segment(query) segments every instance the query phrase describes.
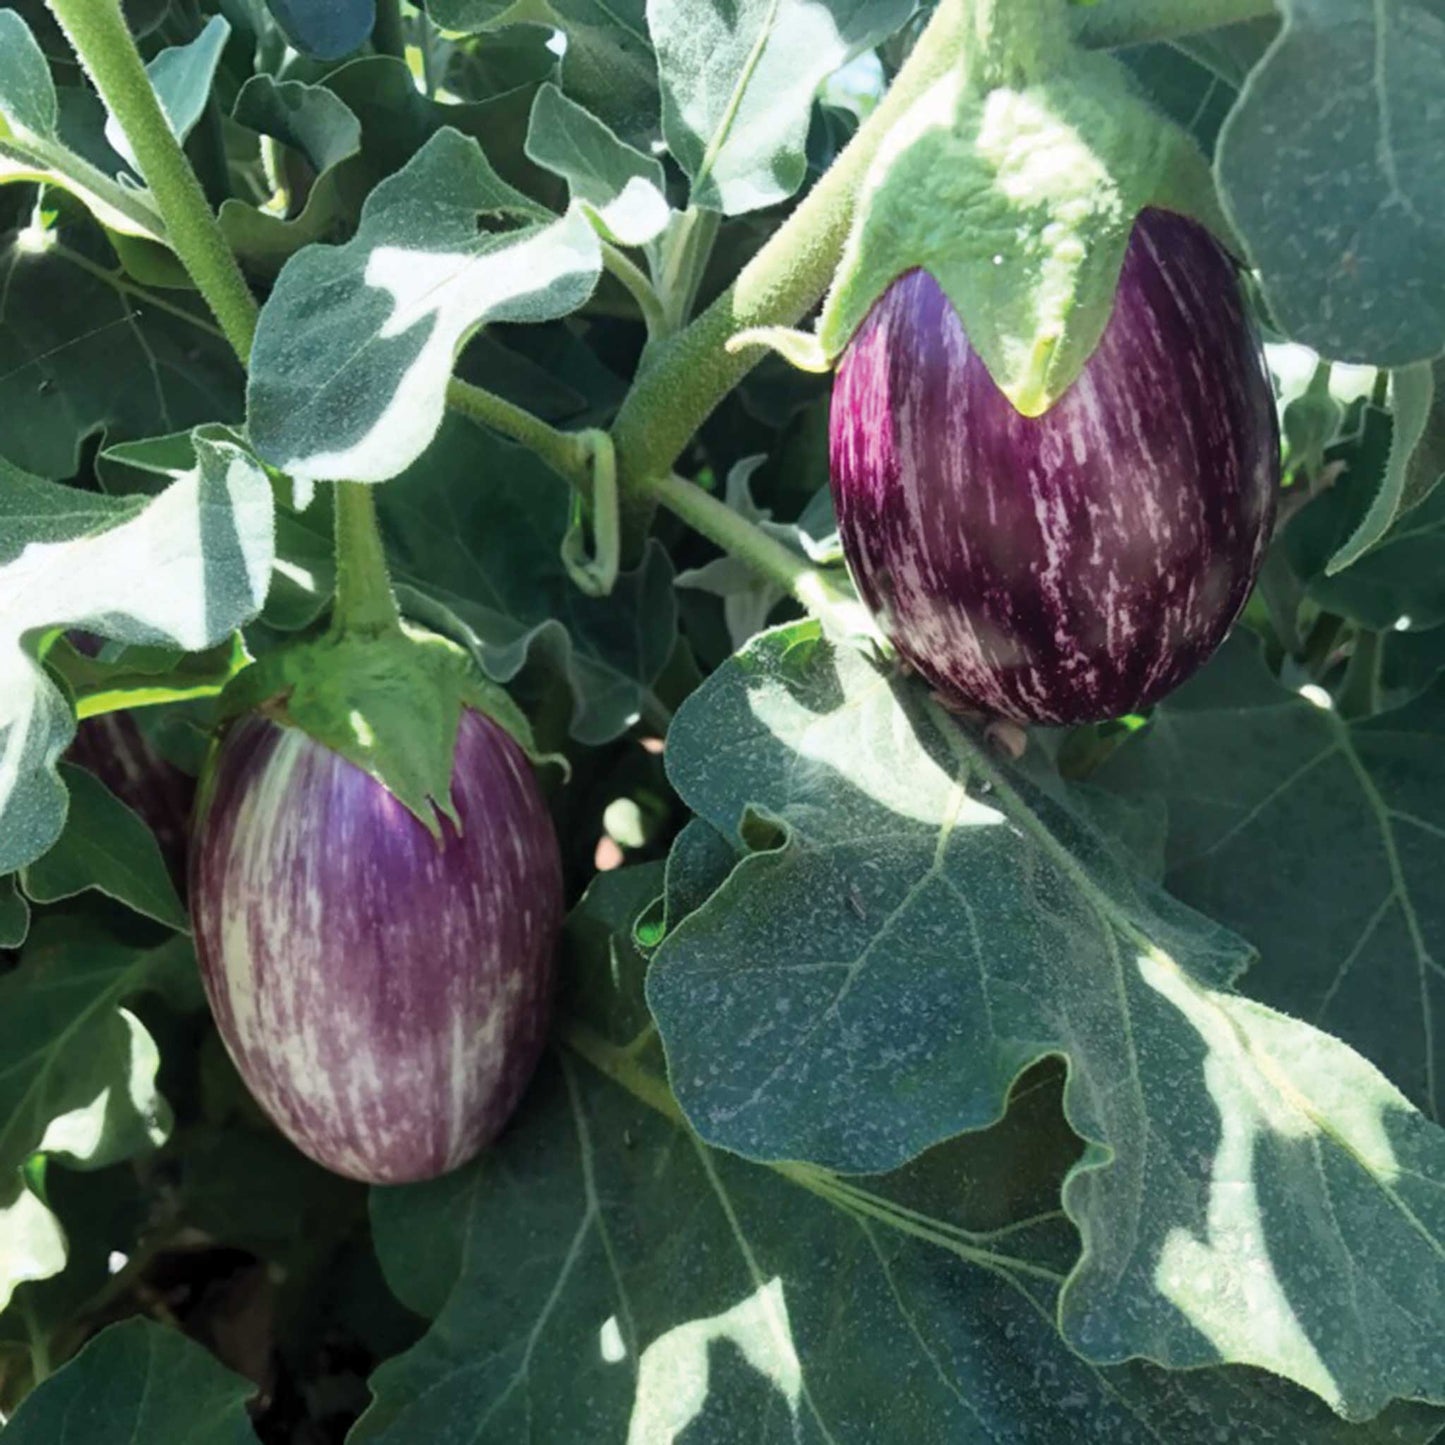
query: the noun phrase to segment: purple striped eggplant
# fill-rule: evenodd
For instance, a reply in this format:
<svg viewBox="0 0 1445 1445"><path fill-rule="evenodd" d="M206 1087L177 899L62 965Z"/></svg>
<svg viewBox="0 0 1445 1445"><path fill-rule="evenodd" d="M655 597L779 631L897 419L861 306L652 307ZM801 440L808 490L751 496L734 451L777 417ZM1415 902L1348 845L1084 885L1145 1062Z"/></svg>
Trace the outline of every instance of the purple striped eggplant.
<svg viewBox="0 0 1445 1445"><path fill-rule="evenodd" d="M1107 328L1081 374L1045 414L1029 419L1013 409L970 346L958 316L933 277L918 269L896 279L851 339L835 378L830 423L831 478L844 551L861 594L900 653L946 699L989 714L1028 722L1071 723L1120 716L1151 704L1192 674L1219 645L1249 594L1270 534L1278 479L1279 443L1271 385L1230 257L1201 225L1176 214L1148 209L1133 227Z"/></svg>
<svg viewBox="0 0 1445 1445"><path fill-rule="evenodd" d="M189 867L191 910L203 981L222 1037L250 1091L283 1132L307 1155L336 1173L379 1184L432 1178L467 1161L497 1134L514 1110L535 1067L546 1036L553 982L553 952L562 914L561 866L555 833L527 759L512 738L490 719L464 707L454 752L453 799L462 829L444 820L440 842L381 783L300 731L251 714L234 725L219 744L203 784Z"/></svg>

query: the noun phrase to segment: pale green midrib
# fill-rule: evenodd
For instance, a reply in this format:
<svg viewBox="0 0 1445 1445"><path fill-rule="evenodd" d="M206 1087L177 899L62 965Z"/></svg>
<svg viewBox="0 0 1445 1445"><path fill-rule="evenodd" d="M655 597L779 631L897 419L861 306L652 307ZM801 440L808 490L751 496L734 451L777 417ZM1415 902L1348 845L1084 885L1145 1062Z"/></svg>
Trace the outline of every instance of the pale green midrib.
<svg viewBox="0 0 1445 1445"><path fill-rule="evenodd" d="M220 328L203 318L159 296L152 291L127 279L121 271L111 271L60 243L56 243L48 253L66 261L100 280L122 294L131 296L147 305L167 313L223 341L225 337Z"/></svg>
<svg viewBox="0 0 1445 1445"><path fill-rule="evenodd" d="M710 1150L690 1128L687 1133L704 1172L723 1212L743 1257L755 1290L760 1291L766 1283L728 1194L717 1175L712 1160ZM800 1391L828 1445L838 1445L811 1395L806 1373L800 1371Z"/></svg>
<svg viewBox="0 0 1445 1445"><path fill-rule="evenodd" d="M778 9L778 0L771 0L769 10L732 91L722 116L707 145L692 184L693 195L701 190L709 179L719 153L726 143L733 123L742 104L749 83L771 38Z"/></svg>

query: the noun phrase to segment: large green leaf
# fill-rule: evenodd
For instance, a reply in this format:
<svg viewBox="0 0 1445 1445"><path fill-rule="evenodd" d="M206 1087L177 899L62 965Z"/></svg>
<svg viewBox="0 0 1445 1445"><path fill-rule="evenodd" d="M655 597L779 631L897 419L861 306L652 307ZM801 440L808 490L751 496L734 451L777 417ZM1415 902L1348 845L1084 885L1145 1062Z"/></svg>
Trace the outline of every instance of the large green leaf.
<svg viewBox="0 0 1445 1445"><path fill-rule="evenodd" d="M16 233L0 234L0 414L12 420L0 430L0 456L37 475L65 479L77 474L86 442L101 432L112 444L207 423L238 420L241 414L243 374L231 350L198 299L181 293L151 294L123 275L110 249L92 226L67 222L25 241Z"/></svg>
<svg viewBox="0 0 1445 1445"><path fill-rule="evenodd" d="M400 473L420 456L437 432L455 355L467 337L489 321L540 321L570 313L589 299L601 268L598 239L580 208L558 220L498 178L475 142L448 128L429 140L403 170L378 186L366 202L358 235L343 247L311 246L288 262L262 312L251 359L247 419L253 442L266 459L297 479L381 481Z"/></svg>
<svg viewBox="0 0 1445 1445"><path fill-rule="evenodd" d="M255 462L230 440L195 433L196 467L153 499L104 497L26 476L7 467L0 471L0 785L0 874L37 859L59 836L65 819L66 791L56 774L56 761L74 734L71 705L35 658L35 644L45 627L80 626L111 639L197 650L216 645L257 612L264 600L272 566L273 536L271 486Z"/></svg>
<svg viewBox="0 0 1445 1445"><path fill-rule="evenodd" d="M255 1391L254 1384L220 1365L209 1352L177 1331L140 1318L110 1326L28 1396L5 1431L8 1445L133 1445L143 1441L161 1445L257 1445L244 1403Z"/></svg>
<svg viewBox="0 0 1445 1445"><path fill-rule="evenodd" d="M1084 1235L1084 1255L1061 1297L1062 1329L1075 1347L1099 1362L1138 1356L1178 1368L1222 1361L1261 1365L1309 1387L1347 1418L1368 1418L1392 1397L1445 1399L1441 1355L1427 1342L1445 1330L1445 1137L1365 1060L1331 1037L1231 991L1250 954L1236 937L1158 891L1074 808L1041 762L1019 773L993 760L915 684L892 683L859 655L824 644L810 624L764 633L684 703L669 734L668 774L693 811L753 851L714 896L663 942L647 982L676 1093L705 1140L757 1159L804 1159L859 1172L894 1167L935 1142L994 1121L1019 1070L1052 1053L1069 1060L1066 1112L1090 1148L1065 1189L1065 1205Z"/></svg>
<svg viewBox="0 0 1445 1445"><path fill-rule="evenodd" d="M549 1061L508 1136L473 1166L431 1184L372 1192L373 1233L389 1281L402 1301L436 1321L426 1338L373 1375L374 1405L352 1435L358 1445L627 1439L641 1445L677 1440L899 1445L1216 1444L1380 1445L1427 1441L1440 1427L1440 1411L1396 1405L1369 1426L1349 1427L1303 1393L1259 1372L1224 1368L1174 1377L1141 1363L1100 1370L1069 1350L1054 1329L1058 1282L1075 1246L1056 1209L1060 1174L1078 1148L1060 1117L1057 1067L1030 1074L1000 1125L934 1151L896 1176L848 1181L807 1167L761 1168L704 1147L675 1117L638 993L643 962L627 941L630 917L660 883L656 865L599 878L570 923L569 1032L579 1052Z"/></svg>
<svg viewBox="0 0 1445 1445"><path fill-rule="evenodd" d="M693 205L734 215L783 201L802 184L806 171L805 145L813 97L825 78L853 56L886 38L905 22L916 6L913 0L647 0L647 18L661 77L663 131L671 152L691 179Z"/></svg>
<svg viewBox="0 0 1445 1445"><path fill-rule="evenodd" d="M1445 1114L1445 903L1438 881L1445 866L1445 796L1436 783L1445 735L1445 687L1437 685L1403 709L1353 724L1274 683L1250 645L1239 639L1158 710L1150 727L1130 739L1111 759L1100 779L1123 791L1156 791L1168 801L1167 884L1180 898L1237 929L1261 950L1262 958L1241 983L1250 995L1341 1036L1391 1076L1420 1108L1438 1120Z"/></svg>
<svg viewBox="0 0 1445 1445"><path fill-rule="evenodd" d="M36 1150L77 1168L99 1168L161 1143L169 1132L170 1111L155 1087L159 1056L151 1036L122 1003L149 988L176 994L195 973L189 943L181 937L157 950L140 951L117 944L98 928L50 918L35 925L16 970L0 976L0 1204L0 1309L21 1281L49 1277L65 1265L64 1238L54 1217L21 1175L21 1167Z"/></svg>
<svg viewBox="0 0 1445 1445"><path fill-rule="evenodd" d="M562 66L563 88L570 97L587 108L627 142L645 147L658 135L660 103L657 61L648 31L645 0L550 0L551 13L568 38Z"/></svg>
<svg viewBox="0 0 1445 1445"><path fill-rule="evenodd" d="M1273 316L1286 334L1335 359L1399 366L1431 358L1445 349L1445 114L1433 101L1445 63L1445 15L1434 0L1280 0L1286 25L1252 74L1220 135L1217 166L1223 196L1261 280Z"/></svg>
<svg viewBox="0 0 1445 1445"><path fill-rule="evenodd" d="M487 673L497 681L509 682L534 655L565 678L573 697L572 735L595 745L623 732L647 705L650 687L670 657L676 633L671 567L662 548L651 544L638 568L622 575L607 598L589 598L572 583L559 555L571 508L568 485L530 452L455 417L446 421L431 448L403 475L380 491L379 509L404 610L417 621L468 644Z"/></svg>

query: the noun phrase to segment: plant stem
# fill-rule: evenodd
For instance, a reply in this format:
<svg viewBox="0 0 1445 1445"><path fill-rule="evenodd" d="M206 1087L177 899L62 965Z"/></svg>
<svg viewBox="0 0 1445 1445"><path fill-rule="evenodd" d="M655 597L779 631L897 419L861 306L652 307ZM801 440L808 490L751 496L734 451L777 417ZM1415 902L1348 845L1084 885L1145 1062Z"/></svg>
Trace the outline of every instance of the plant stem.
<svg viewBox="0 0 1445 1445"><path fill-rule="evenodd" d="M367 632L383 633L399 629L400 620L386 565L384 551L377 524L373 491L369 483L337 482L334 491L336 556L336 587L330 627L334 634Z"/></svg>
<svg viewBox="0 0 1445 1445"><path fill-rule="evenodd" d="M589 484L589 449L583 436L554 428L520 407L487 390L454 378L448 383L446 399L450 409L523 444L538 455L572 484L585 492Z"/></svg>
<svg viewBox="0 0 1445 1445"><path fill-rule="evenodd" d="M376 54L390 56L405 61L405 41L399 0L377 0L374 23L371 36L372 45Z"/></svg>
<svg viewBox="0 0 1445 1445"><path fill-rule="evenodd" d="M646 324L649 337L662 336L667 326L667 318L662 302L645 273L629 259L619 247L603 242L601 249L604 266L628 291L637 303Z"/></svg>
<svg viewBox="0 0 1445 1445"><path fill-rule="evenodd" d="M705 267L715 241L721 218L717 213L689 207L676 220L667 237L657 283L667 323L659 334L671 334L682 328L689 319Z"/></svg>
<svg viewBox="0 0 1445 1445"><path fill-rule="evenodd" d="M1071 13L1076 41L1088 48L1106 49L1173 38L1277 14L1273 0L1102 0L1097 5L1076 7Z"/></svg>
<svg viewBox="0 0 1445 1445"><path fill-rule="evenodd" d="M1383 658L1383 633L1370 629L1360 629L1356 632L1350 657L1337 699L1337 709L1341 716L1350 719L1369 717L1379 710L1381 665Z"/></svg>
<svg viewBox="0 0 1445 1445"><path fill-rule="evenodd" d="M654 508L643 486L648 478L664 477L713 408L766 353L760 345L729 354L725 343L740 330L771 325L794 325L821 298L837 267L851 223L857 192L892 124L955 62L965 29L963 0L943 0L889 91L830 168L729 287L703 314L678 334L662 342L625 401L614 424L626 550L637 552Z"/></svg>
<svg viewBox="0 0 1445 1445"><path fill-rule="evenodd" d="M835 588L818 568L780 543L695 484L671 473L663 477L646 479L641 485L643 491L708 539L764 577L776 583L811 612L822 615L834 608L850 606L852 599Z"/></svg>
<svg viewBox="0 0 1445 1445"><path fill-rule="evenodd" d="M256 327L257 305L186 157L162 111L117 0L48 0L49 6L107 106L125 134L166 225L167 239L216 317L233 349L244 364L248 356Z"/></svg>
<svg viewBox="0 0 1445 1445"><path fill-rule="evenodd" d="M135 188L128 189L59 144L42 137L28 137L23 140L13 137L0 138L0 181L29 180L60 185L75 192L103 223L166 243L164 221L149 195ZM71 183L69 187L57 181L57 176ZM113 221L106 212L115 213Z"/></svg>

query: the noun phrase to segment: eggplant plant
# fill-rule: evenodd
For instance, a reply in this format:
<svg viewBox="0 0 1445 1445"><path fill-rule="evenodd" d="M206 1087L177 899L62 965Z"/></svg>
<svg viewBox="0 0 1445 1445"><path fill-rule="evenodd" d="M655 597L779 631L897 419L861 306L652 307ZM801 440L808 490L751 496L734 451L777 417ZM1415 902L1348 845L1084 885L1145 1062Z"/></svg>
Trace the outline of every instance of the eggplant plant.
<svg viewBox="0 0 1445 1445"><path fill-rule="evenodd" d="M1431 0L777 0L514 4L458 0L0 0L0 1439L4 1445L799 1442L1427 1445L1445 1433L1444 767L1445 477L1445 20Z"/></svg>

